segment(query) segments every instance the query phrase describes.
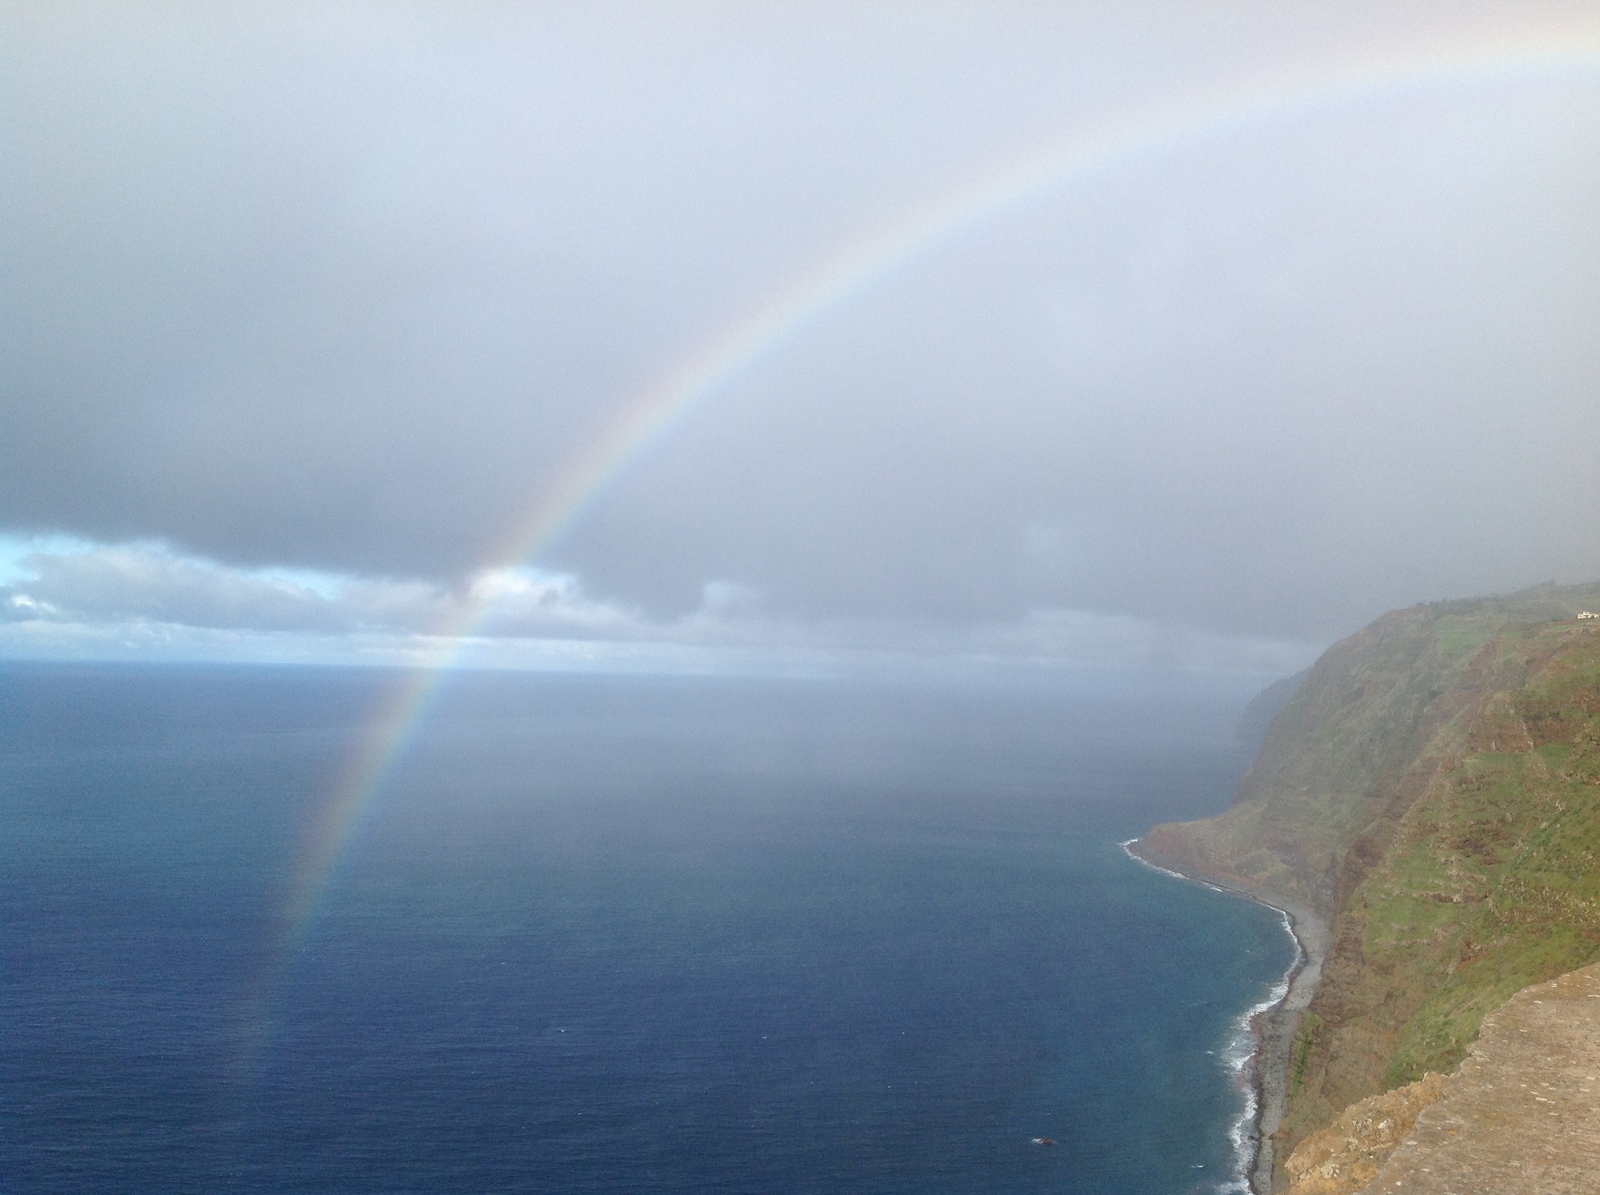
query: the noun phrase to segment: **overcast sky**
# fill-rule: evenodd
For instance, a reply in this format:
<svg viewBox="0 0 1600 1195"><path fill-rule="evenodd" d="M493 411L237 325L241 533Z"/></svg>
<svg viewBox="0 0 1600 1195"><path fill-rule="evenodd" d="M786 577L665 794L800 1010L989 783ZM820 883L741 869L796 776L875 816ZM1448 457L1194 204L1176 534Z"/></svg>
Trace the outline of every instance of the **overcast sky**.
<svg viewBox="0 0 1600 1195"><path fill-rule="evenodd" d="M73 4L0 4L0 653L327 658L466 628L521 660L672 649L959 652L1286 670L1391 606L1600 575L1600 16L1591 4L1269 2L562 4ZM729 380L531 561L501 557L506 540L638 397L804 275L915 214L1066 143L1153 113L1175 114L1172 135L1146 140L922 247ZM1181 116L1238 95L1293 96L1241 119L1183 127Z"/></svg>

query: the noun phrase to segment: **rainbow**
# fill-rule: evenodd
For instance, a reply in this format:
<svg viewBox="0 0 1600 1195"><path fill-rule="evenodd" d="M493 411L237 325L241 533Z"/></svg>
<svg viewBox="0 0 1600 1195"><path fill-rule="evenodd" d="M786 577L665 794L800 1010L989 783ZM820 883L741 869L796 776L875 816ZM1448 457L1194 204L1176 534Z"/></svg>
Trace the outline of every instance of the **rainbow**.
<svg viewBox="0 0 1600 1195"><path fill-rule="evenodd" d="M575 459L507 537L493 559L504 566L533 560L609 494L639 461L741 378L908 263L973 229L1071 182L1128 161L1280 120L1441 88L1489 86L1559 78L1600 78L1600 30L1595 28L1464 47L1419 58L1415 54L1334 66L1322 72L1264 81L1221 94L1113 119L1040 148L1023 160L934 201L821 262L713 337L625 406L622 414ZM493 598L465 602L463 611L432 640L431 654L409 673L347 767L328 804L305 835L283 916L285 957L302 944L343 855L474 631L491 612Z"/></svg>

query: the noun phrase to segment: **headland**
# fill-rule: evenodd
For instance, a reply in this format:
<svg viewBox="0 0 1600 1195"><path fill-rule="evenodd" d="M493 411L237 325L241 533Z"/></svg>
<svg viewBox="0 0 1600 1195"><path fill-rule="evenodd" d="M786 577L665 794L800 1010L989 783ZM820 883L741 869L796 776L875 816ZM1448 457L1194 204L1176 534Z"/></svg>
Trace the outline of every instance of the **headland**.
<svg viewBox="0 0 1600 1195"><path fill-rule="evenodd" d="M1260 1144L1252 1185L1261 1195L1290 1186L1285 1163L1297 1145L1363 1101L1455 1069L1476 1040L1483 1018L1529 984L1545 982L1600 958L1600 625L1578 614L1600 607L1600 586L1545 587L1501 597L1429 604L1393 612L1327 650L1279 713L1228 811L1205 821L1156 826L1131 845L1129 853L1181 876L1239 893L1283 911L1304 955L1280 1004L1260 1017Z"/></svg>

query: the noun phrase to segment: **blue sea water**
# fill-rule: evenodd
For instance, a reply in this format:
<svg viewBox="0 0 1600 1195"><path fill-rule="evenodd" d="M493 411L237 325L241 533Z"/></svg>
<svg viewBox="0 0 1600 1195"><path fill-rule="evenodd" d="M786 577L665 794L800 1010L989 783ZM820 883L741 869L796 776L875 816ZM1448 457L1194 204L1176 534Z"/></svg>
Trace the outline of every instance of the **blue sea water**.
<svg viewBox="0 0 1600 1195"><path fill-rule="evenodd" d="M313 921L292 934L282 921L298 850L394 678L380 672L12 665L0 668L0 1184L6 1191L489 1192L1069 1192L1161 1195L1230 1189L1238 1162L1230 1135L1244 1099L1235 1074L1241 1013L1280 980L1293 949L1271 910L1142 868L1116 845L1156 821L1221 809L1244 765L1228 725L1246 691L1056 682L750 680L478 675L456 680L363 821Z"/></svg>

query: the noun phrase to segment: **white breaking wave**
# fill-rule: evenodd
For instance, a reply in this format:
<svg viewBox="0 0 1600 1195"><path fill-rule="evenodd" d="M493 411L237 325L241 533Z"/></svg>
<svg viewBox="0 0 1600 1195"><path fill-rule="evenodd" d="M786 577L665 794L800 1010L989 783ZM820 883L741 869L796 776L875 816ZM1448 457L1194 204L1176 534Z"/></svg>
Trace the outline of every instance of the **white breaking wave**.
<svg viewBox="0 0 1600 1195"><path fill-rule="evenodd" d="M1261 1080L1258 1065L1263 1042L1262 1019L1286 999L1295 973L1305 960L1305 952L1293 930L1293 922L1288 912L1246 893L1161 866L1139 856L1131 848L1137 837L1119 843L1126 856L1161 874L1243 898L1276 912L1296 951L1290 966L1262 1000L1246 1009L1234 1022L1234 1030L1220 1059L1242 1094L1243 1106L1227 1132L1234 1154L1234 1175L1214 1188L1215 1195L1254 1195L1250 1180L1260 1151Z"/></svg>

